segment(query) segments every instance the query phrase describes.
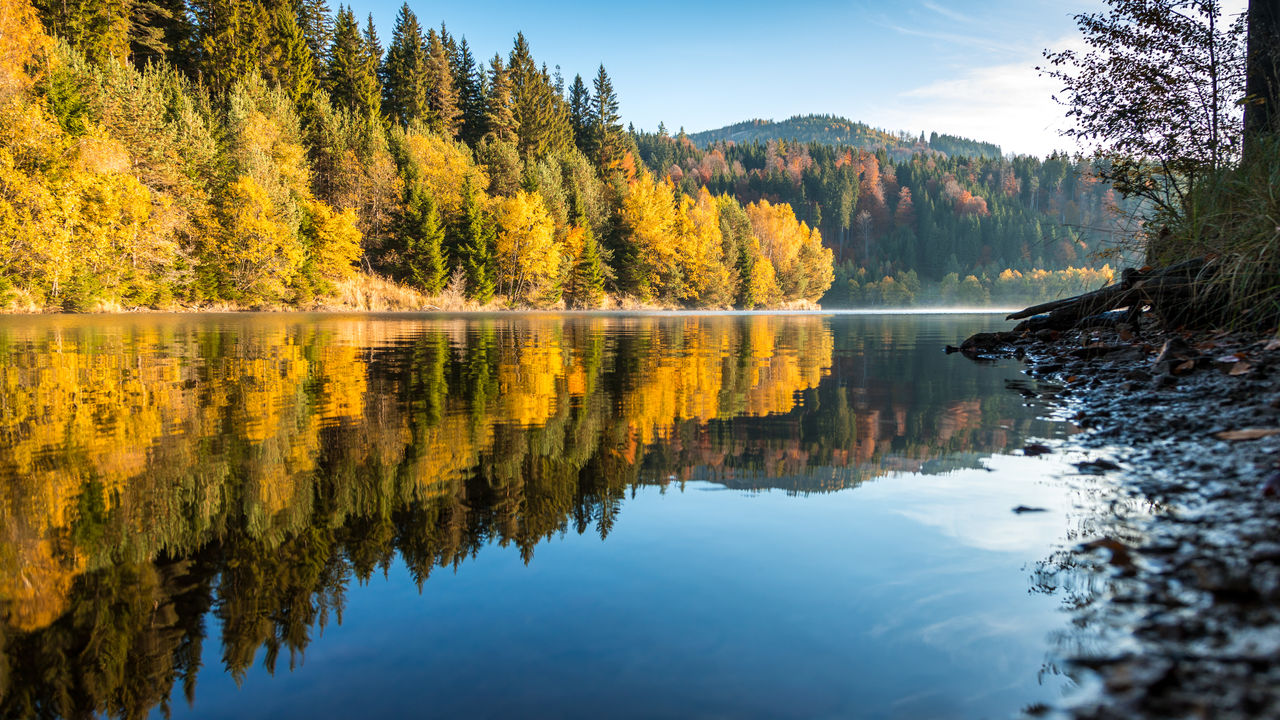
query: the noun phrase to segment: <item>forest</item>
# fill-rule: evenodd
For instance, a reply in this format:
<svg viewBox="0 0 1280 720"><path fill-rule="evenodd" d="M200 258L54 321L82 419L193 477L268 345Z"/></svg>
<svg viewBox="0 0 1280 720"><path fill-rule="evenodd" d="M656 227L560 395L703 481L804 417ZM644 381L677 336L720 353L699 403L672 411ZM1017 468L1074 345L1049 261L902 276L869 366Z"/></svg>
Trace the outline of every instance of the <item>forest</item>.
<svg viewBox="0 0 1280 720"><path fill-rule="evenodd" d="M657 306L768 307L814 304L832 283L831 255L819 235L782 203L742 203L700 187L687 192L645 168L620 120L617 94L604 67L568 82L536 60L524 35L517 35L509 53L478 62L466 39L422 23L405 4L384 47L370 16L362 22L349 6L332 13L324 0L140 0L128 2L2 0L0 43L0 290L9 307L81 309L179 305L249 307L306 306L358 274L393 279L430 298L447 292L477 307L600 307L615 301Z"/></svg>
<svg viewBox="0 0 1280 720"><path fill-rule="evenodd" d="M976 142L935 133L930 139L881 137L882 144L854 148L824 140L712 141L704 147L685 134L670 136L662 131L635 135L642 160L686 193L704 187L714 193L728 193L745 202L781 202L793 208L797 217L822 234L835 256L835 282L823 301L824 306L1029 302L1092 290L1110 281L1118 239L1133 235L1141 227L1128 221L1139 201L1123 198L1107 183L1099 181L1094 162L1057 152L1042 160L1027 156L992 157ZM830 125L840 119L818 118Z"/></svg>
<svg viewBox="0 0 1280 720"><path fill-rule="evenodd" d="M0 237L0 304L12 310L323 306L324 298L383 283L411 290L415 307L793 307L1033 300L1095 287L1111 276L1095 257L1116 224L1110 209L1120 201L1083 160L1000 157L997 146L945 135L916 139L825 116L792 119L790 127L837 130L841 145L825 142L717 140L702 148L685 135L623 129L617 93L604 66L569 81L537 60L522 33L507 52L480 61L463 36L422 24L406 3L384 45L372 21L341 5L334 14L324 0L84 0L0 0Z"/></svg>

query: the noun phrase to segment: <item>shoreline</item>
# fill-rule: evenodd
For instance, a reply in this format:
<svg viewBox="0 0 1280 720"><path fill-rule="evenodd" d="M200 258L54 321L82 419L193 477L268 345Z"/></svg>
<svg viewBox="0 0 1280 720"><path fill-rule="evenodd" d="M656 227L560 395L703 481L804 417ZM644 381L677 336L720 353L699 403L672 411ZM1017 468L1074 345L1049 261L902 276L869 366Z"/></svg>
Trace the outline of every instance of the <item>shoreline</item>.
<svg viewBox="0 0 1280 720"><path fill-rule="evenodd" d="M1063 709L1075 717L1093 719L1196 717L1233 718L1280 717L1280 372L1280 343L1272 336L1226 333L1186 336L1145 326L1133 329L1080 330L1022 335L1004 334L965 354L977 361L999 357L1020 357L1039 394L1083 430L1055 444L1053 452L1085 451L1111 460L1080 469L1117 480L1106 511L1088 519L1062 555L1046 561L1047 571L1067 592L1071 621L1088 639L1059 650L1068 664L1092 671L1102 684L1098 696Z"/></svg>

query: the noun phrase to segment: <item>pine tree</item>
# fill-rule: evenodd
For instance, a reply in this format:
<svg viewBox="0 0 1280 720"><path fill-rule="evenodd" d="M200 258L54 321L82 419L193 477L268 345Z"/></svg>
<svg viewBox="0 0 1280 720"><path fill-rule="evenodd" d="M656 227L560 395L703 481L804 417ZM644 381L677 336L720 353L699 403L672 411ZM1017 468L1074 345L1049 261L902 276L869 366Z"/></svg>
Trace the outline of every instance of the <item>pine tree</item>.
<svg viewBox="0 0 1280 720"><path fill-rule="evenodd" d="M376 75L376 64L371 67L370 62L372 54L368 37L362 37L351 9L340 6L335 21L335 30L328 54L329 62L326 74L326 87L334 105L348 110L358 117L365 118L376 112L379 104L379 85ZM376 34L372 39L376 42Z"/></svg>
<svg viewBox="0 0 1280 720"><path fill-rule="evenodd" d="M187 18L186 5L183 0L133 0L131 12L131 26L129 34L130 48L130 58L134 65L141 67L148 63L168 62L179 68L188 69L190 63L192 28Z"/></svg>
<svg viewBox="0 0 1280 720"><path fill-rule="evenodd" d="M461 214L455 235L456 257L449 260L465 269L468 296L483 305L491 300L495 291L494 265L493 261L494 227L481 206L476 192L468 180L464 185Z"/></svg>
<svg viewBox="0 0 1280 720"><path fill-rule="evenodd" d="M327 0L294 0L296 18L315 61L319 67L327 62L327 52L334 35L334 22Z"/></svg>
<svg viewBox="0 0 1280 720"><path fill-rule="evenodd" d="M567 103L556 93L545 66L539 70L533 59L529 46L521 32L515 40L509 59L512 106L518 147L522 156L536 158L565 150L573 143Z"/></svg>
<svg viewBox="0 0 1280 720"><path fill-rule="evenodd" d="M263 6L250 0L194 0L190 5L196 21L198 63L199 74L215 93L227 93L235 82L257 71L267 43L267 20Z"/></svg>
<svg viewBox="0 0 1280 720"><path fill-rule="evenodd" d="M34 4L46 29L64 39L74 48L82 52L92 61L99 62L112 58L125 62L130 53L130 42L134 20L130 3L115 1L78 2L70 3L59 0L35 0Z"/></svg>
<svg viewBox="0 0 1280 720"><path fill-rule="evenodd" d="M592 100L590 92L580 74L576 76L570 90L569 99L570 118L576 146L585 153L589 152L591 146L590 141L590 107Z"/></svg>
<svg viewBox="0 0 1280 720"><path fill-rule="evenodd" d="M264 78L279 84L289 95L295 104L301 106L309 102L318 85L314 73L315 63L302 28L298 25L295 14L286 8L280 7L273 11L271 38L261 65Z"/></svg>
<svg viewBox="0 0 1280 720"><path fill-rule="evenodd" d="M438 208L431 196L416 185L408 192L401 224L401 234L404 244L404 256L403 263L406 276L424 292L430 295L438 294L444 287L446 269L443 246L445 235Z"/></svg>
<svg viewBox="0 0 1280 720"><path fill-rule="evenodd" d="M428 123L432 130L449 138L456 137L459 127L459 110L453 83L453 77L449 54L441 35L432 28L428 32L427 38L426 61L428 83L427 104L429 110Z"/></svg>
<svg viewBox="0 0 1280 720"><path fill-rule="evenodd" d="M572 268L566 298L571 306L582 308L598 308L604 296L605 275L602 267L599 244L589 226L583 225L583 246Z"/></svg>
<svg viewBox="0 0 1280 720"><path fill-rule="evenodd" d="M498 141L515 141L517 127L512 105L510 75L500 55L496 54L490 62L489 89L485 99L485 122L487 134L491 133Z"/></svg>
<svg viewBox="0 0 1280 720"><path fill-rule="evenodd" d="M621 160L623 152L621 120L618 111L618 99L604 66L600 65L597 75L593 81L594 95L590 103L589 119L591 126L591 145L594 157L600 170L604 171L615 168Z"/></svg>
<svg viewBox="0 0 1280 720"><path fill-rule="evenodd" d="M485 101L480 73L465 37L457 44L457 52L451 56L451 65L460 116L460 138L473 148L486 133L485 110Z"/></svg>
<svg viewBox="0 0 1280 720"><path fill-rule="evenodd" d="M405 125L426 115L428 89L425 47L418 20L406 2L398 14L393 31L392 40L380 72L383 86L383 112L394 122Z"/></svg>

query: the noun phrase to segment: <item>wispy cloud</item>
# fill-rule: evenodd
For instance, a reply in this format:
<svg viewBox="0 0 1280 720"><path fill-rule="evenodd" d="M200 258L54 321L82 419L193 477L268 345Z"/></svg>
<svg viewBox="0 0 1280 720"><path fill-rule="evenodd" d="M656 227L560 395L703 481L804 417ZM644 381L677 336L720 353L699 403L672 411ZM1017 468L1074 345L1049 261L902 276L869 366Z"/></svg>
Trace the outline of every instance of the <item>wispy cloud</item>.
<svg viewBox="0 0 1280 720"><path fill-rule="evenodd" d="M925 8L956 22L969 23L975 22L972 16L956 11L926 0L922 5Z"/></svg>
<svg viewBox="0 0 1280 720"><path fill-rule="evenodd" d="M909 28L894 24L887 24L888 28L894 31L905 35L936 40L952 44L999 52L1021 54L1027 51L1027 46L1001 42L992 37L977 35L968 35L956 33L941 32Z"/></svg>
<svg viewBox="0 0 1280 720"><path fill-rule="evenodd" d="M1018 61L970 68L953 77L935 80L900 93L889 107L884 108L886 126L903 128L911 131L932 130L998 143L1007 152L1043 155L1055 149L1073 149L1071 142L1059 134L1065 126L1064 109L1051 98L1060 88L1054 79L1041 76L1034 68L1040 59L1038 52L1024 51ZM1078 38L1066 38L1053 46L1062 47L1078 42Z"/></svg>

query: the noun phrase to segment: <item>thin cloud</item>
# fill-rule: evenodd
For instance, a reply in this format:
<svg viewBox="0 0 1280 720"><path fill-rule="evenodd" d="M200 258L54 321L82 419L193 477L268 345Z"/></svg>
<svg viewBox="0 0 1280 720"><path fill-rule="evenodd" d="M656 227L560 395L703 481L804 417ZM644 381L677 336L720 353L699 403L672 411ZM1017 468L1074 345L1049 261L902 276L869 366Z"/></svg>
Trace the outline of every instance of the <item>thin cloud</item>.
<svg viewBox="0 0 1280 720"><path fill-rule="evenodd" d="M940 79L900 93L893 104L886 109L886 126L953 134L999 144L1005 152L1043 156L1056 149L1073 149L1073 142L1060 134L1066 123L1064 108L1051 98L1060 88L1055 80L1040 75L1034 68L1043 59L1024 50L1024 59L1017 62L991 65L969 69L952 78ZM1056 48L1079 43L1078 38L1069 38L1057 43Z"/></svg>
<svg viewBox="0 0 1280 720"><path fill-rule="evenodd" d="M973 36L953 33L937 32L914 29L888 23L887 28L905 35L919 37L988 50L1019 54L1026 53L1027 47L1001 43L989 37Z"/></svg>
<svg viewBox="0 0 1280 720"><path fill-rule="evenodd" d="M970 23L975 22L972 17L954 10L939 5L933 2L926 1L922 3L923 7L951 20L959 22Z"/></svg>

